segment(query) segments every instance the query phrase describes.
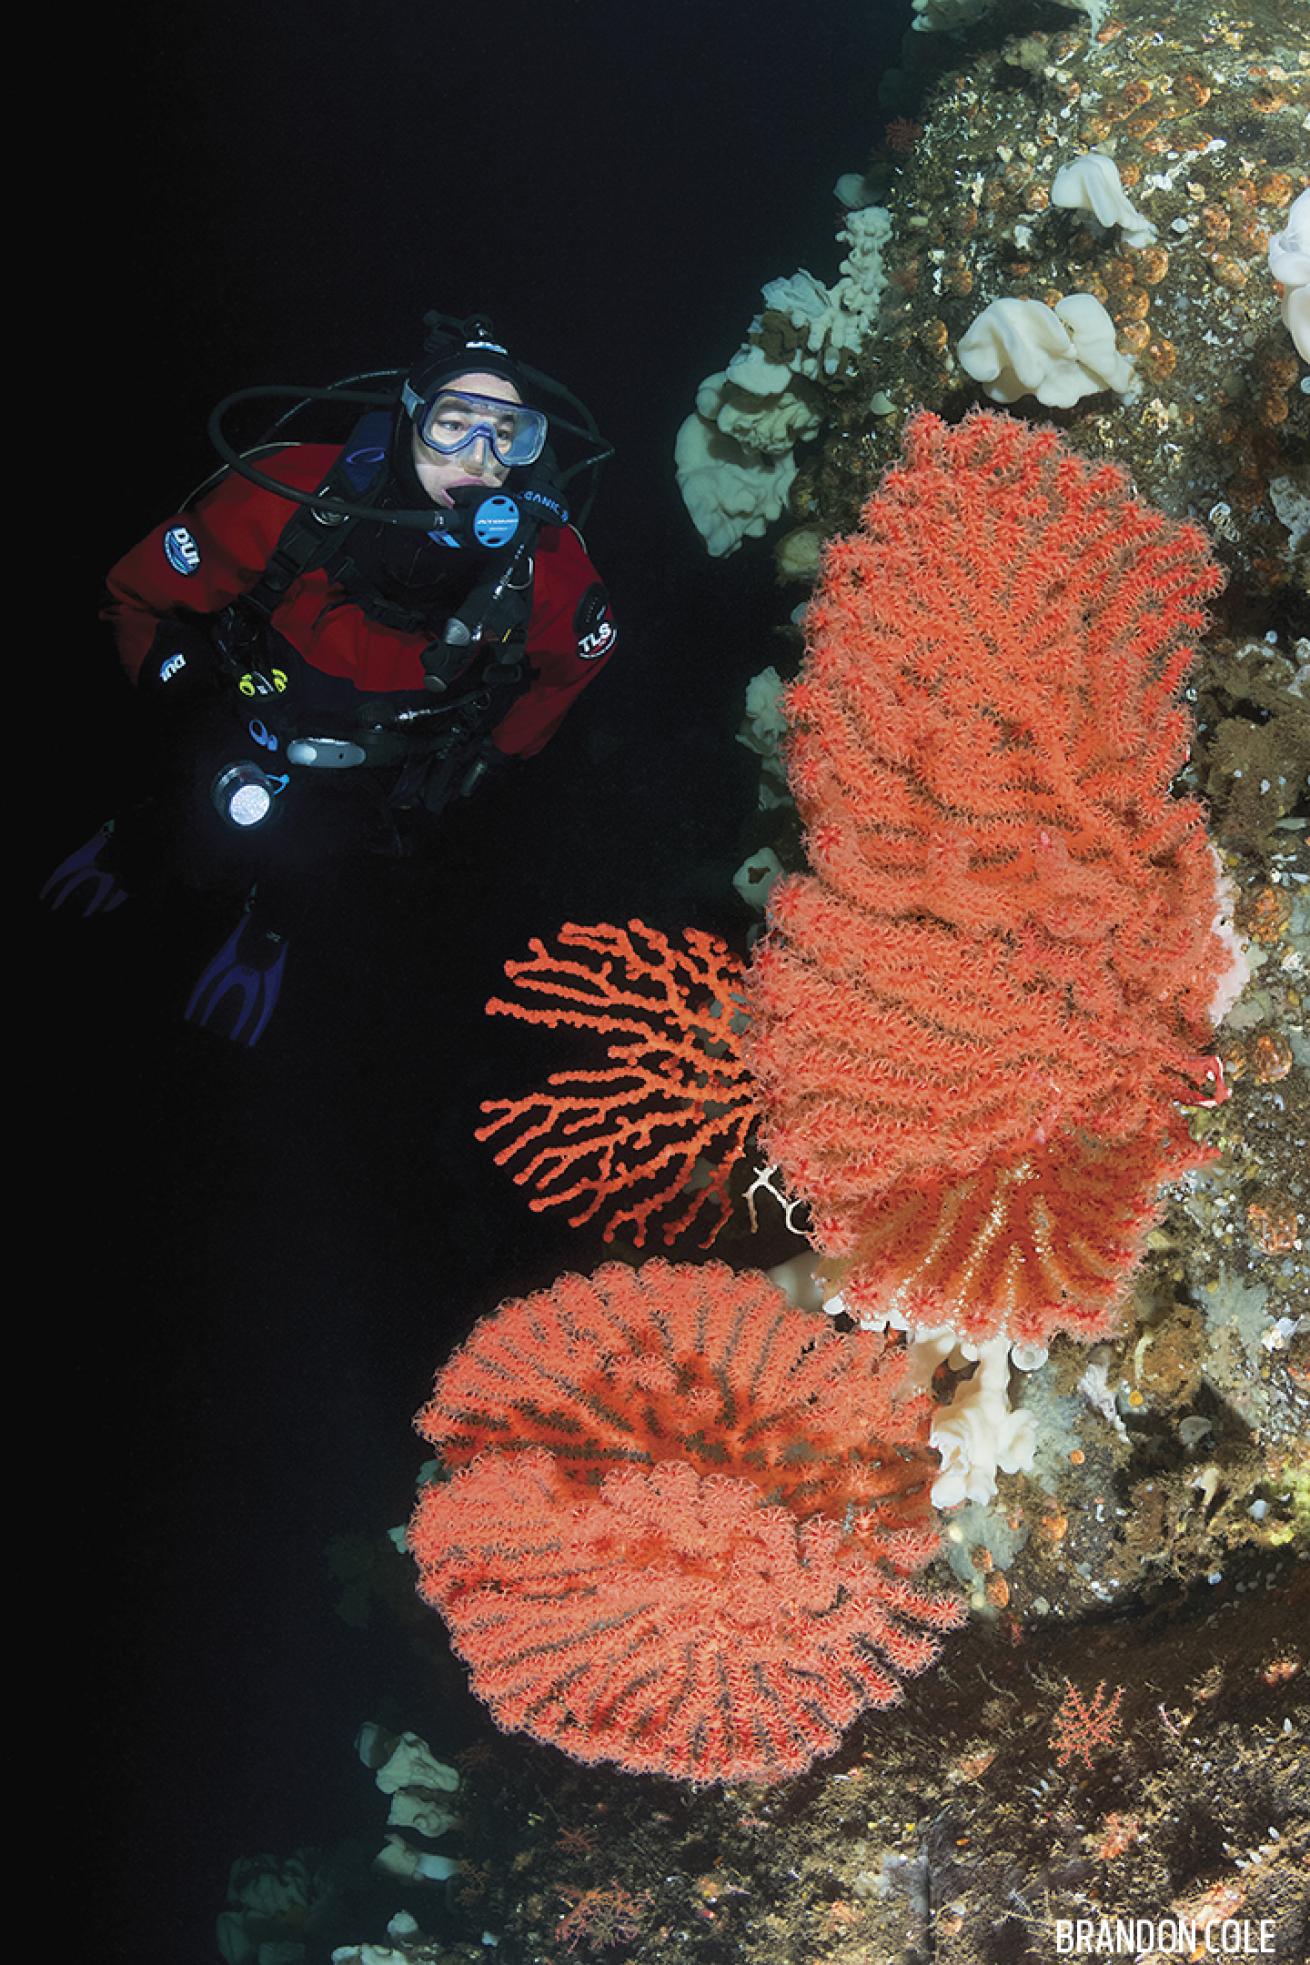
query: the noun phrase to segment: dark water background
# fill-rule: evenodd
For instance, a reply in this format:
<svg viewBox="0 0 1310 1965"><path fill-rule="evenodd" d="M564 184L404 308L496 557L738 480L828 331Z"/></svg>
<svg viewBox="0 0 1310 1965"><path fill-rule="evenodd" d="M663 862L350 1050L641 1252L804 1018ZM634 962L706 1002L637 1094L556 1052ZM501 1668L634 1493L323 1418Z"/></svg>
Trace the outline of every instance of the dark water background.
<svg viewBox="0 0 1310 1965"><path fill-rule="evenodd" d="M698 381L735 351L767 279L803 266L835 278L833 180L863 165L881 124L875 89L909 15L909 3L578 0L472 7L421 0L168 8L150 4L102 18L85 45L92 106L72 131L79 210L56 221L57 498L77 524L38 537L66 714L42 812L50 864L122 800L131 704L95 610L103 570L211 468L203 421L219 395L251 381L309 382L412 358L424 309L488 310L521 357L570 383L617 447L588 536L621 622L620 652L547 753L493 798L450 821L441 856L419 874L325 877L264 1045L242 1054L182 1027L176 1012L220 934L127 908L107 922L52 924L37 973L43 1092L35 1156L51 1221L42 1246L50 1289L20 1290L18 1328L44 1361L11 1392L44 1447L19 1466L41 1554L19 1598L38 1652L30 1699L58 1802L19 1801L77 1851L38 1880L29 1917L58 1917L74 1958L205 1962L233 1857L377 1831L380 1801L350 1752L354 1728L390 1696L440 1752L469 1734L471 1701L443 1710L386 1626L360 1635L335 1617L325 1545L404 1520L421 1451L408 1422L452 1342L507 1293L597 1261L599 1241L534 1216L470 1137L479 1098L525 1086L567 1060L548 1038L482 1017L504 959L566 918L696 922L743 942L748 921L729 888L754 794L754 762L732 741L748 676L778 656L771 632L797 596L775 590L766 549L710 563L677 497L670 453Z"/></svg>

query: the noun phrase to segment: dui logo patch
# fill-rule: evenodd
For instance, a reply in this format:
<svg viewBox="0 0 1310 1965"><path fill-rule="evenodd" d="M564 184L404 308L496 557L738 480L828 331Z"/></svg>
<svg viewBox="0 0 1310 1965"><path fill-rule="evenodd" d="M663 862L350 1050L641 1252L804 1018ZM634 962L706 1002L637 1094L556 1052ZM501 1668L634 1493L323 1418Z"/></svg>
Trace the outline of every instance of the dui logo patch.
<svg viewBox="0 0 1310 1965"><path fill-rule="evenodd" d="M163 542L165 554L175 571L184 576L193 575L200 569L201 554L191 534L184 526L178 525L166 532Z"/></svg>

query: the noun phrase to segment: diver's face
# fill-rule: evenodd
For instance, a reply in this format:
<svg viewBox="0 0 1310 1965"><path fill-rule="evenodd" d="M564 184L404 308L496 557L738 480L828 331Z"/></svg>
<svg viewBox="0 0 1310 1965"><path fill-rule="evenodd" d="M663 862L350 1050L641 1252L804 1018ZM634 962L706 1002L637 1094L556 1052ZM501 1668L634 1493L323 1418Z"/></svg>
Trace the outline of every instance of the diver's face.
<svg viewBox="0 0 1310 1965"><path fill-rule="evenodd" d="M415 428L412 434L412 455L415 469L422 487L438 506L452 507L451 491L461 485L493 487L503 484L508 476L508 467L499 464L485 437L478 437L464 449L453 455L444 455L426 445ZM522 398L512 384L503 378L483 372L472 371L451 378L446 387L515 404L521 403Z"/></svg>

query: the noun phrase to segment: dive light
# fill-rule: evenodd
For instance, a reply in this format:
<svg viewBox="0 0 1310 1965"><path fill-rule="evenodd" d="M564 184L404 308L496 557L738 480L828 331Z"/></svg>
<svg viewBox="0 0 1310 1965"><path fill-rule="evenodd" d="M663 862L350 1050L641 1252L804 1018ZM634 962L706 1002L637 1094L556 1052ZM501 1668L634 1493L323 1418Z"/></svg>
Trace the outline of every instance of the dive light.
<svg viewBox="0 0 1310 1965"><path fill-rule="evenodd" d="M211 787L211 799L221 819L238 830L249 830L267 822L276 796L289 782L285 776L273 777L251 761L244 760L225 766L216 776Z"/></svg>

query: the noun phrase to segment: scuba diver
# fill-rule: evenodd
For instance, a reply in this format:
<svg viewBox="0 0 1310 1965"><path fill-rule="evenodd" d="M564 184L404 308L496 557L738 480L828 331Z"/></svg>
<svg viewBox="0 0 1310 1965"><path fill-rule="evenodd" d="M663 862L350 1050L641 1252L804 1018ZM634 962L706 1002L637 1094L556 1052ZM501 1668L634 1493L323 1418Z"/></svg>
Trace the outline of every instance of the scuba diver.
<svg viewBox="0 0 1310 1965"><path fill-rule="evenodd" d="M42 890L50 904L108 913L132 892L171 884L246 893L237 925L195 985L186 1016L248 1046L260 1038L277 1001L291 928L324 861L358 847L395 858L412 855L443 810L543 747L616 645L608 597L566 507L566 485L610 456L584 406L557 382L513 359L484 315L461 321L432 313L420 357L410 370L373 372L318 390L272 386L239 391L218 405L208 427L224 467L110 571L105 615L146 714L154 763L150 796L63 861ZM290 397L294 405L244 454L230 443L225 422L237 404ZM303 441L289 434L301 412L346 403L354 424L344 442ZM555 453L580 438L585 454L565 470Z"/></svg>

